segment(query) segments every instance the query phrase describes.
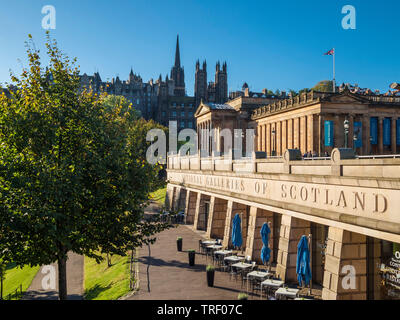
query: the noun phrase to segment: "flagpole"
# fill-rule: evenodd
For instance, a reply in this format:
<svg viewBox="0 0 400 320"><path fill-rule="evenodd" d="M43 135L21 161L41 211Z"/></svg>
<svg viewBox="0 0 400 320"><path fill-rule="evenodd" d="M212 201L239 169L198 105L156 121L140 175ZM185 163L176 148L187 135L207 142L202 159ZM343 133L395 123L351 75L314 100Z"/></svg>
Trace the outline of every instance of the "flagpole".
<svg viewBox="0 0 400 320"><path fill-rule="evenodd" d="M335 94L336 90L335 77L335 48L333 48L333 91Z"/></svg>

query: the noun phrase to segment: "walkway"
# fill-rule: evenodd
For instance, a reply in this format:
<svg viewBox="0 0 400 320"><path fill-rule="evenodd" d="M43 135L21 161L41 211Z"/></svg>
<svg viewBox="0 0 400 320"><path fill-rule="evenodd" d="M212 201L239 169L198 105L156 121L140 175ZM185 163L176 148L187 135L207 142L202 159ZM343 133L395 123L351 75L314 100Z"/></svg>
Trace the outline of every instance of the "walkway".
<svg viewBox="0 0 400 320"><path fill-rule="evenodd" d="M130 300L226 300L237 300L238 294L246 290L246 288L241 289L241 281L230 280L228 273L216 272L215 277L214 287L207 287L206 274L205 270L207 263L205 256L201 255L196 255L196 264L193 268L188 265L188 249L196 249L198 252L198 242L202 237L187 226L182 225L177 228L170 229L163 232L158 235L156 244L151 245L151 255L149 256L147 245L140 250L139 255L139 266L140 288L139 292L135 295L128 298ZM177 252L176 240L179 236L183 238L183 252ZM149 268L150 292L148 292L148 285L147 268L149 263ZM208 262L211 263L210 257Z"/></svg>
<svg viewBox="0 0 400 320"><path fill-rule="evenodd" d="M73 253L69 253L69 258L67 262L67 284L68 300L82 300L84 291L83 289L84 273L84 257ZM44 290L42 286L42 282L43 278L49 274L48 271L42 275L43 265L36 275L30 286L24 295L23 300L58 300L58 267L57 263L51 264L55 269L56 274L55 275L56 286L55 290L47 289L49 290Z"/></svg>

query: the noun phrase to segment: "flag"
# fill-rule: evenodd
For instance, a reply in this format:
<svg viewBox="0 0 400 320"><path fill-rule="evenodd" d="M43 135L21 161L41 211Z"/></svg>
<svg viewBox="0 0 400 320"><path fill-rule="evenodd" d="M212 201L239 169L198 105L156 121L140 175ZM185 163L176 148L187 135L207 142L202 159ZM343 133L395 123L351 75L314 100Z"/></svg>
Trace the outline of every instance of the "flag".
<svg viewBox="0 0 400 320"><path fill-rule="evenodd" d="M331 49L331 50L324 54L325 55L334 55L335 51L335 49Z"/></svg>

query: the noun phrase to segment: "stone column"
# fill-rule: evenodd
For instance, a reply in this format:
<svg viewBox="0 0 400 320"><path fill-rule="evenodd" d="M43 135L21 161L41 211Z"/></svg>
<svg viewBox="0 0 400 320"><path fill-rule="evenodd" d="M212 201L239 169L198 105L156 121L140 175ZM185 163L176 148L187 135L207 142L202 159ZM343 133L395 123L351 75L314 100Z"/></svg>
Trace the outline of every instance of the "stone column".
<svg viewBox="0 0 400 320"><path fill-rule="evenodd" d="M392 154L396 154L396 146L397 148L396 141L396 125L397 117L392 117L391 126L391 152Z"/></svg>
<svg viewBox="0 0 400 320"><path fill-rule="evenodd" d="M325 143L324 138L325 140L324 133L324 120L325 122L324 115L322 114L319 115L319 121L318 119L319 125L319 145L318 143L319 148L318 152L321 157L324 154L325 150L324 145Z"/></svg>
<svg viewBox="0 0 400 320"><path fill-rule="evenodd" d="M309 151L307 148L307 125L306 116L302 116L300 119L300 149L302 153L303 154L308 152Z"/></svg>
<svg viewBox="0 0 400 320"><path fill-rule="evenodd" d="M312 115L308 115L307 118L307 146L309 150L307 151L311 151L312 154L315 150L316 151L314 147L314 136L313 138L314 132L314 116Z"/></svg>
<svg viewBox="0 0 400 320"><path fill-rule="evenodd" d="M268 123L266 126L266 151L268 156L271 156L271 149L271 124Z"/></svg>
<svg viewBox="0 0 400 320"><path fill-rule="evenodd" d="M176 210L175 211L179 210L179 206L181 191L182 188L180 187L175 187L173 201L172 210Z"/></svg>
<svg viewBox="0 0 400 320"><path fill-rule="evenodd" d="M349 148L353 148L354 142L354 138L353 140L354 134L354 114L350 114L348 120L349 118L349 127L348 142L347 140L348 146Z"/></svg>
<svg viewBox="0 0 400 320"><path fill-rule="evenodd" d="M378 152L381 156L383 153L384 148L383 145L383 123L384 117L379 117L378 120Z"/></svg>
<svg viewBox="0 0 400 320"><path fill-rule="evenodd" d="M297 251L297 245L300 240L302 235L308 236L310 233L310 221L301 220L287 215L282 215L280 234L278 254L277 261L276 274L284 281L289 282L293 281L297 281L296 269Z"/></svg>
<svg viewBox="0 0 400 320"><path fill-rule="evenodd" d="M224 232L225 222L227 211L227 201L219 198L211 197L210 206L210 210L208 222L207 233L207 238L213 238L224 239Z"/></svg>
<svg viewBox="0 0 400 320"><path fill-rule="evenodd" d="M186 222L188 224L193 224L195 219L196 211L197 197L197 193L192 191L188 191L188 193L186 197L186 204L185 208Z"/></svg>
<svg viewBox="0 0 400 320"><path fill-rule="evenodd" d="M200 211L201 199L202 195L199 191L197 194L197 195L195 211L194 224L194 230L198 230L199 220Z"/></svg>
<svg viewBox="0 0 400 320"><path fill-rule="evenodd" d="M282 121L282 154L284 153L286 149L288 149L287 132L287 120L283 120L285 121Z"/></svg>
<svg viewBox="0 0 400 320"><path fill-rule="evenodd" d="M363 155L369 155L371 152L370 132L370 120L368 115L363 115L362 119L363 125Z"/></svg>
<svg viewBox="0 0 400 320"><path fill-rule="evenodd" d="M367 263L366 256L367 252L366 247L366 236L337 228L329 227L327 249L326 247L325 267L323 285L322 298L325 300L365 300L367 297Z"/></svg>
<svg viewBox="0 0 400 320"><path fill-rule="evenodd" d="M263 245L260 232L263 225L265 223L271 222L271 232L269 242L269 247L271 250L270 263L273 258L273 239L274 235L273 216L273 212L256 208L251 206L250 211L247 239L246 247L246 251L245 255L250 256L253 261L256 261L261 264L261 250Z"/></svg>
<svg viewBox="0 0 400 320"><path fill-rule="evenodd" d="M263 125L261 127L261 135L262 135L261 139L262 143L261 141L261 147L260 151L266 151L266 127L267 126Z"/></svg>
<svg viewBox="0 0 400 320"><path fill-rule="evenodd" d="M288 122L287 134L288 136L288 149L292 149L294 148L293 137L293 119L289 119Z"/></svg>
<svg viewBox="0 0 400 320"><path fill-rule="evenodd" d="M293 119L294 122L293 127L293 131L294 131L293 136L294 144L293 142L293 146L294 150L296 148L300 149L299 136L300 131L299 124L299 118L297 118Z"/></svg>
<svg viewBox="0 0 400 320"><path fill-rule="evenodd" d="M276 124L276 154L279 156L283 154L282 149L282 130L281 123L279 120Z"/></svg>
<svg viewBox="0 0 400 320"><path fill-rule="evenodd" d="M174 190L174 186L169 184L168 183L166 194L165 202L165 206L167 210L171 209L173 204Z"/></svg>
<svg viewBox="0 0 400 320"><path fill-rule="evenodd" d="M340 133L341 130L340 119L339 115L335 115L334 118L334 147L344 147L343 144L344 139L341 139L342 135Z"/></svg>
<svg viewBox="0 0 400 320"><path fill-rule="evenodd" d="M228 248L231 234L231 225L232 215L233 203L232 201L228 201L227 205L226 216L224 227L224 231L223 246L226 248Z"/></svg>

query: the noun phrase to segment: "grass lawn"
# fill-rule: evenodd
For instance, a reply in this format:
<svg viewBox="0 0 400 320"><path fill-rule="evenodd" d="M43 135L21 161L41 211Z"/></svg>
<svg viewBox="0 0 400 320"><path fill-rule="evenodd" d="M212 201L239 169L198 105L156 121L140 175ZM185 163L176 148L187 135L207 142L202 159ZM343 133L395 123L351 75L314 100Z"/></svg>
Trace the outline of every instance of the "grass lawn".
<svg viewBox="0 0 400 320"><path fill-rule="evenodd" d="M106 259L99 264L93 259L85 257L84 264L85 278L84 280L85 300L115 300L123 296L129 292L129 255L125 257L117 256L111 256L112 267L108 267Z"/></svg>
<svg viewBox="0 0 400 320"><path fill-rule="evenodd" d="M7 268L6 273L5 280L3 284L3 298L6 299L8 294L13 294L17 288L19 289L22 283L22 289L24 293L29 287L38 271L40 270L40 266L33 267L27 266L23 268L15 267L15 264L10 264Z"/></svg>
<svg viewBox="0 0 400 320"><path fill-rule="evenodd" d="M166 187L159 189L154 192L150 194L150 199L154 200L155 201L161 205L164 205L165 201L166 193Z"/></svg>

